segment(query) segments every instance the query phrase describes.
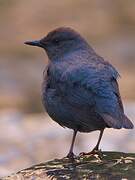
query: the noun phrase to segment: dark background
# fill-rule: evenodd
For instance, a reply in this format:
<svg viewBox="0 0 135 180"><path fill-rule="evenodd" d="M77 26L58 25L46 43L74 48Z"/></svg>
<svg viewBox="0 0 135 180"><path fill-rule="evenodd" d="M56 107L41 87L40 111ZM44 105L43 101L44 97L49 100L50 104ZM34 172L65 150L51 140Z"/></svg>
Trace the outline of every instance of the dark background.
<svg viewBox="0 0 135 180"><path fill-rule="evenodd" d="M107 0L57 0L53 1L49 0L25 0L21 1L15 0L0 0L0 141L1 145L0 150L0 176L5 175L17 170L38 162L47 160L51 158L62 157L67 153L70 142L71 134L68 130L64 130L55 123L50 120L43 110L40 96L43 71L46 65L47 57L43 50L36 48L28 47L23 44L26 40L38 39L44 36L51 30L60 26L68 26L74 28L82 34L100 55L113 64L119 71L122 77L119 81L121 93L125 107L125 111L134 123L135 107L135 32L135 0L119 0L115 1ZM135 138L134 131L123 130L119 131L113 130L107 130L102 142L102 150L117 150L135 152L134 142ZM90 134L83 134L79 135L76 144L75 152L88 151L96 143L97 135L95 132Z"/></svg>

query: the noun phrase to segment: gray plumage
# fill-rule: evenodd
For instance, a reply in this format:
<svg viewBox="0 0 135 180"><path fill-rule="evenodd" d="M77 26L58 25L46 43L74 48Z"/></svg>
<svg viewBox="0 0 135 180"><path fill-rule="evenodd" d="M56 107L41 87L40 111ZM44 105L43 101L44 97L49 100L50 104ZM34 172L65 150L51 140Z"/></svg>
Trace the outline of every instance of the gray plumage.
<svg viewBox="0 0 135 180"><path fill-rule="evenodd" d="M44 78L42 92L43 105L51 118L62 126L70 128L77 132L77 131L84 132L90 132L96 130L103 130L107 127L108 128L114 128L119 129L123 127L129 129L133 128L133 124L131 122L124 113L123 106L120 95L117 81L119 74L115 68L98 55L96 53L88 43L75 31L70 28L59 28L49 33L46 37L38 41L26 42L26 44L43 47L47 53L49 60L48 65L44 73Z"/></svg>

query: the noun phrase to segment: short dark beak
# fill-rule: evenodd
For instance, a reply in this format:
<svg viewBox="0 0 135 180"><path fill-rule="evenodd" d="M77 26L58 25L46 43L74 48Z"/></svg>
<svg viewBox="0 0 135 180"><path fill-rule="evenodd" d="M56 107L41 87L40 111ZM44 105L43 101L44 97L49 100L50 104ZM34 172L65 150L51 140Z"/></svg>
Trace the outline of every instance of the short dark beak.
<svg viewBox="0 0 135 180"><path fill-rule="evenodd" d="M40 41L41 40L37 40L33 41L28 41L24 42L24 44L34 46L43 47Z"/></svg>

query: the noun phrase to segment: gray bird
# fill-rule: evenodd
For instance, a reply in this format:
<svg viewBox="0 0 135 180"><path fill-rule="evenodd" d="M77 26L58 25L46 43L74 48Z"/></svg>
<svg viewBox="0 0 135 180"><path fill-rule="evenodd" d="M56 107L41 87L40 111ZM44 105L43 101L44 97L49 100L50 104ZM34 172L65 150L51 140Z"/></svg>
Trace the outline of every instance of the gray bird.
<svg viewBox="0 0 135 180"><path fill-rule="evenodd" d="M45 69L42 93L43 104L46 110L50 117L60 125L68 128L73 129L73 136L71 146L67 157L71 158L74 157L73 148L76 135L78 131L83 132L89 132L99 130L100 132L99 138L97 143L93 150L89 153L93 153L99 149L99 145L105 128L113 128L118 129L122 128L131 129L133 128L133 124L125 115L117 81L119 74L113 66L97 54L81 35L74 30L70 28L65 27L61 27L49 32L47 36L46 36L40 40L34 41L28 41L24 43L28 45L37 46L42 48L46 51L49 60L47 68Z"/></svg>

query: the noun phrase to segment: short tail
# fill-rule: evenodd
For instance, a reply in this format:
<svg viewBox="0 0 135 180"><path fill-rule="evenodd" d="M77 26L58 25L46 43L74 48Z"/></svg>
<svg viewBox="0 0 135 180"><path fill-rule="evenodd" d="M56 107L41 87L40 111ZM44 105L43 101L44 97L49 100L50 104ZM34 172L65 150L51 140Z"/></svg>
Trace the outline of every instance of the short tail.
<svg viewBox="0 0 135 180"><path fill-rule="evenodd" d="M128 118L124 113L123 122L123 128L129 129L133 129L134 127L133 123L128 119Z"/></svg>
<svg viewBox="0 0 135 180"><path fill-rule="evenodd" d="M106 113L100 115L102 116L102 117L108 126L108 127L117 129L121 129L122 127L122 123L113 117L108 114L104 114Z"/></svg>
<svg viewBox="0 0 135 180"><path fill-rule="evenodd" d="M118 129L124 128L129 129L133 129L134 127L133 123L132 123L124 113L122 116L121 121L113 117L108 114L99 114L101 115L108 126L108 127Z"/></svg>

